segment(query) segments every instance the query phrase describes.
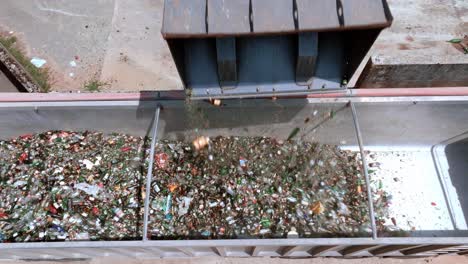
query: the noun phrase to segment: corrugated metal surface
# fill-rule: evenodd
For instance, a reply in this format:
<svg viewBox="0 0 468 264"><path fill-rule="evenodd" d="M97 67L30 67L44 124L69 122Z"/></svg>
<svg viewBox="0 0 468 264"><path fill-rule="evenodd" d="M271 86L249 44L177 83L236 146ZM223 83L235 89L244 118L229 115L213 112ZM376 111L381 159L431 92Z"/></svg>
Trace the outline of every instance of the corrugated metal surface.
<svg viewBox="0 0 468 264"><path fill-rule="evenodd" d="M226 35L241 35L296 32L305 31L338 30L360 28L378 28L387 26L391 24L392 18L385 0L342 0L338 1L332 0L309 1L299 0L258 0L224 1L210 0L206 1L196 0L165 0L164 19L162 33L165 38L196 37L202 37Z"/></svg>
<svg viewBox="0 0 468 264"><path fill-rule="evenodd" d="M325 256L342 257L399 256L403 257L418 256L429 256L445 254L466 254L468 247L468 238L446 239L431 238L425 239L376 239L378 240L355 238L357 239L299 239L277 240L229 240L207 241L186 241L108 242L74 242L52 243L8 244L0 245L0 259L50 259L73 258L88 258L104 256L121 257L158 258L192 257L211 256L236 257L264 256L279 257L321 257Z"/></svg>

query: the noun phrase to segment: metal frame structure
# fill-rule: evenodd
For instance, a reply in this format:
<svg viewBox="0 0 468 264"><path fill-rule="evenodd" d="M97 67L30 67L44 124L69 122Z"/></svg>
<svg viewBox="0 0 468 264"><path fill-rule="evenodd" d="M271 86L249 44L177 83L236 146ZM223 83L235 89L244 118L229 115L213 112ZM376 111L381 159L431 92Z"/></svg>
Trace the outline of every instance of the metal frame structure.
<svg viewBox="0 0 468 264"><path fill-rule="evenodd" d="M344 84L346 79L351 77L381 31L392 24L393 19L386 0L376 0L344 1L272 0L268 1L256 0L218 1L214 0L165 0L162 31L162 35L166 40L183 84L189 91L193 98L204 98L212 96L220 96L241 97L250 96L306 94L311 91L345 90Z"/></svg>
<svg viewBox="0 0 468 264"><path fill-rule="evenodd" d="M447 203L453 225L456 229L463 230L467 228L467 224L464 216L463 211L459 210L459 197L456 192L453 182L450 176L450 170L451 170L448 159L445 153L446 147L457 142L465 141L468 137L468 132L465 133L461 134L433 146L431 150L434 161L436 164L437 170L441 183Z"/></svg>
<svg viewBox="0 0 468 264"><path fill-rule="evenodd" d="M147 258L195 257L206 256L241 257L258 256L287 257L317 257L321 256L338 257L355 257L388 256L399 257L430 256L444 254L468 254L468 237L420 237L386 238L378 237L374 222L372 228L372 237L366 238L325 238L303 239L250 239L228 240L204 240L154 241L150 240L144 235L141 241L100 241L24 243L0 244L0 259L46 259L87 258L102 256L117 256ZM356 103L376 103L380 102L391 103L419 102L424 103L441 101L468 102L468 96L442 97L380 97L376 98L360 97L326 98L323 94L321 98L308 98L308 102L320 104L331 102L350 103L355 131L357 135L358 143L362 154L364 145ZM141 101L110 101L44 102L2 102L0 97L0 108L33 108L40 111L41 107L61 107L75 105L82 107L91 107L99 105L118 106L135 106L140 105ZM160 124L161 106L154 106L156 109L152 118L152 130L153 138L150 151L154 152L154 146L158 137L157 131ZM148 219L148 199L145 199L144 230L146 235ZM152 170L149 170L146 187L151 186ZM368 197L372 196L369 184L368 176L366 173L366 184L369 190ZM365 155L362 155L364 170L367 171L366 166ZM372 203L369 203L369 213L373 215ZM157 101L149 101L148 104L153 104ZM165 103L171 102L161 102L163 109Z"/></svg>
<svg viewBox="0 0 468 264"><path fill-rule="evenodd" d="M355 129L359 147L361 161L362 163L362 169L364 173L367 193L368 205L371 222L372 232L372 238L377 240L377 233L374 209L372 195L372 188L370 184L368 169L368 164L366 160L366 157L364 149L363 144L362 134L360 129L359 122L355 106L353 102L349 102L352 112L354 124Z"/></svg>
<svg viewBox="0 0 468 264"><path fill-rule="evenodd" d="M451 253L462 254L468 254L468 238L379 238L375 239L369 238L319 238L317 239L285 239L217 240L165 241L132 241L68 242L32 243L22 244L2 244L0 248L0 259L52 259L75 258L87 258L108 256L119 257L160 258L189 257L218 256L227 257L255 257L260 256L283 257L370 257L374 256L397 257L415 257L432 256Z"/></svg>
<svg viewBox="0 0 468 264"><path fill-rule="evenodd" d="M144 218L143 223L144 221L143 232L143 241L148 240L147 235L148 231L149 211L150 194L153 172L154 159L152 158L149 161L149 163L146 181L146 194L144 204ZM155 146L158 139L157 137L159 121L160 107L157 107L154 117L153 121L153 125L152 138L150 148L150 158L155 156Z"/></svg>

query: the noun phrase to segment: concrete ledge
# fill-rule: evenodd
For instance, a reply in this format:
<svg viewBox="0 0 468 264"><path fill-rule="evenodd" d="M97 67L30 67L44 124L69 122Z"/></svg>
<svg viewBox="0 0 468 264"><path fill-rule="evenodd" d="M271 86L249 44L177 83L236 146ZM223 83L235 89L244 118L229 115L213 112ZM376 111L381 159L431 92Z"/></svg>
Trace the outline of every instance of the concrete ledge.
<svg viewBox="0 0 468 264"><path fill-rule="evenodd" d="M468 84L468 64L413 64L393 65L389 64L385 65L380 64L376 64L370 61L362 73L358 81L356 86L360 88L378 88L395 87L399 88L422 87L435 87L458 86L463 86Z"/></svg>
<svg viewBox="0 0 468 264"><path fill-rule="evenodd" d="M392 0L388 2L395 19L392 27L382 32L370 52L370 60L356 86L361 88L400 87L434 87L463 86L468 84L468 55L447 41L454 38L464 38L468 33L468 2L464 0Z"/></svg>

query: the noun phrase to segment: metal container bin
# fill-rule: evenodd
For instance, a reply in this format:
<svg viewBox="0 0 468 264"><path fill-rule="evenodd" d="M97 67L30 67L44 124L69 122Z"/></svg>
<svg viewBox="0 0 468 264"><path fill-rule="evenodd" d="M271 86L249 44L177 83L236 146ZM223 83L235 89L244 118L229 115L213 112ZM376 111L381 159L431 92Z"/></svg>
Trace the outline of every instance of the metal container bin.
<svg viewBox="0 0 468 264"><path fill-rule="evenodd" d="M128 256L145 258L207 256L273 256L296 257L332 256L341 257L386 256L428 256L440 254L468 252L468 240L465 236L466 223L463 211L468 210L463 204L464 190L460 188L460 173L466 166L466 160L453 153L465 153L464 134L468 129L468 102L466 97L358 98L320 98L224 100L221 109L207 102L200 101L187 105L184 100L122 101L107 101L0 103L0 139L7 139L27 133L33 133L51 130L90 130L108 133L119 132L142 136L151 134L156 122L158 139L176 139L189 141L198 135L229 135L246 136L263 135L284 139L294 127L299 127L301 135L309 141L337 145L344 149L372 151L366 157L373 202L377 200L376 196L381 180L383 187L403 192L394 196L393 212L406 209L407 215L388 215L387 224L395 218L397 226L411 227L403 233L379 233L377 229L367 235L358 237L273 239L191 240L99 241L0 244L0 258L36 259L41 258L87 258L97 256ZM387 164L393 164L396 153L404 154L412 161L395 174L386 172ZM418 193L422 200L412 199L412 192ZM411 218L412 226L403 222L404 217ZM305 125L304 121L308 116L311 120ZM435 215L443 219L428 219ZM372 163L381 163L376 168ZM406 207L398 208L404 202Z"/></svg>

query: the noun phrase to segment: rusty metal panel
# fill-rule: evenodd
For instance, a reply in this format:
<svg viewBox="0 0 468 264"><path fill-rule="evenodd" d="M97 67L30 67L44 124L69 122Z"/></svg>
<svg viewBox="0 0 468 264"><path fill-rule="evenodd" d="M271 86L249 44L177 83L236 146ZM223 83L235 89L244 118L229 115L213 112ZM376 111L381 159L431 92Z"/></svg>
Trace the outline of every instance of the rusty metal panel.
<svg viewBox="0 0 468 264"><path fill-rule="evenodd" d="M164 13L164 19L162 33L165 37L186 36L197 34L206 34L206 0L165 0Z"/></svg>
<svg viewBox="0 0 468 264"><path fill-rule="evenodd" d="M233 34L250 33L250 0L237 0L233 1L207 0L208 15L207 13L208 21L208 33L213 34Z"/></svg>
<svg viewBox="0 0 468 264"><path fill-rule="evenodd" d="M345 27L363 26L363 27L375 25L384 25L389 23L386 17L384 8L382 0L341 0L343 7L343 11L344 23Z"/></svg>
<svg viewBox="0 0 468 264"><path fill-rule="evenodd" d="M338 17L337 8L337 2L332 0L296 0L297 6L298 18L298 22L299 30L316 30L338 28L340 25Z"/></svg>
<svg viewBox="0 0 468 264"><path fill-rule="evenodd" d="M253 29L254 33L268 33L289 32L295 30L295 25L293 11L293 0L252 0Z"/></svg>

